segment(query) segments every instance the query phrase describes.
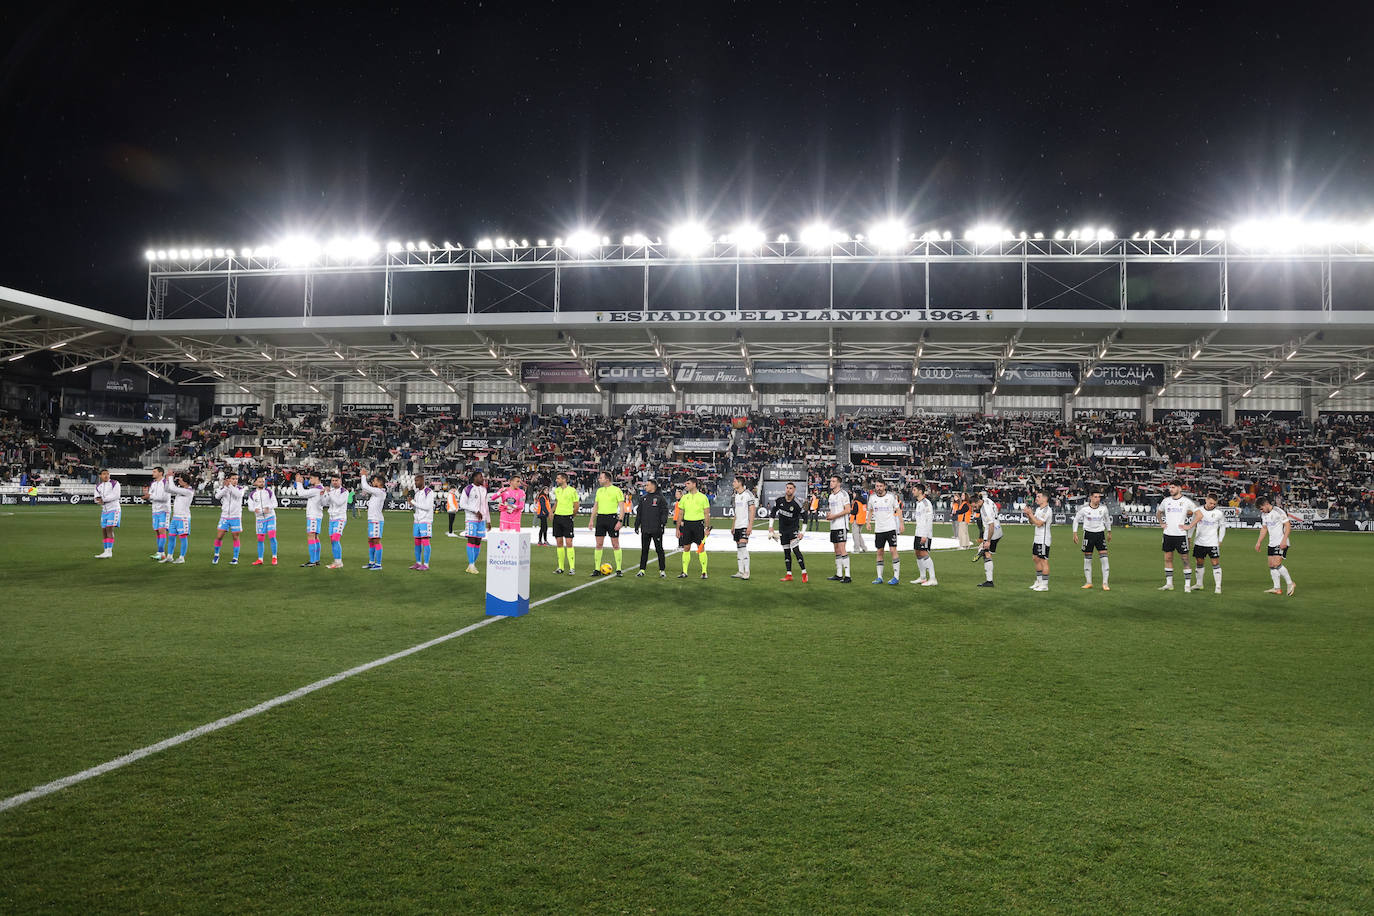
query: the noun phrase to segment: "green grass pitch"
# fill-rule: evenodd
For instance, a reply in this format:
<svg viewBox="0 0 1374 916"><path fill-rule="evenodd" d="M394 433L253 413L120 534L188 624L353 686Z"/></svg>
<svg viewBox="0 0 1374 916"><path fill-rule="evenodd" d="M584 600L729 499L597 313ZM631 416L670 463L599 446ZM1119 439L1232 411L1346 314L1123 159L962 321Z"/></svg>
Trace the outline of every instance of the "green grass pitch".
<svg viewBox="0 0 1374 916"><path fill-rule="evenodd" d="M1374 909L1374 619L1369 587L1374 541L1358 535L1296 533L1290 562L1298 595L1275 599L1252 531L1233 531L1225 546L1225 594L1163 593L1158 531L1117 531L1111 593L1081 590L1081 561L1065 528L1056 529L1051 592L1031 593L1030 530L1010 527L997 560L997 589L974 589L982 570L966 553L937 553L938 589L872 587L872 554L856 556L852 586L822 582L834 565L814 554L811 584L783 584L777 552L755 552L752 582L732 581L733 556L715 554L711 580L611 580L327 688L292 703L0 815L0 912L636 912L1090 911L1369 912ZM0 795L2 799L481 619L482 579L462 574L464 541L436 538L432 573L411 573L409 537L389 536L385 572L367 574L361 525L349 528L344 571L304 570L303 517L284 512L281 568L209 565L214 510L197 513L187 566L154 565L146 511L127 510L114 561L102 561L94 508L15 508L0 515ZM534 598L567 589L549 550L535 548ZM579 585L592 565L581 550Z"/></svg>

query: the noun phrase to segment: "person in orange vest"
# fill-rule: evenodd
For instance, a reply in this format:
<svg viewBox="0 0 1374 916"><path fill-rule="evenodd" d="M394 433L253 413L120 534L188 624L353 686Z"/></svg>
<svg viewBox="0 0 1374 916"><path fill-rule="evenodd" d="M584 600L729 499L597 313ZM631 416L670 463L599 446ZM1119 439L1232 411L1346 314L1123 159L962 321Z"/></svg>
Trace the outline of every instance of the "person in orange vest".
<svg viewBox="0 0 1374 916"><path fill-rule="evenodd" d="M549 520L552 514L552 504L546 487L541 487L536 500L536 515L539 521L539 530L537 546L549 546L547 536Z"/></svg>
<svg viewBox="0 0 1374 916"><path fill-rule="evenodd" d="M967 493L962 492L955 495L952 501L951 514L954 526L954 532L960 549L968 549L971 545L969 531L969 523L972 517L972 508Z"/></svg>
<svg viewBox="0 0 1374 916"><path fill-rule="evenodd" d="M815 531L818 523L819 513L819 497L813 488L812 496L809 505L809 519L810 523L809 530Z"/></svg>
<svg viewBox="0 0 1374 916"><path fill-rule="evenodd" d="M856 553L862 553L867 552L867 545L862 532L863 527L867 522L868 517L867 502L867 494L857 487L852 495L851 508L852 523L851 528L851 535Z"/></svg>
<svg viewBox="0 0 1374 916"><path fill-rule="evenodd" d="M447 537L459 537L453 530L456 517L460 509L459 502L459 490L449 482L446 497L446 509L448 517L448 528Z"/></svg>

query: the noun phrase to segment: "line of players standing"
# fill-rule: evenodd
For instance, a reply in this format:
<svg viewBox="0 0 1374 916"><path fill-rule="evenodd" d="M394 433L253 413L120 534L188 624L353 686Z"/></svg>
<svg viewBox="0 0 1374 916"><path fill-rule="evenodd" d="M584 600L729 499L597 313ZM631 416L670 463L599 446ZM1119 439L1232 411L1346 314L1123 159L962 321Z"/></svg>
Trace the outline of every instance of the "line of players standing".
<svg viewBox="0 0 1374 916"><path fill-rule="evenodd" d="M1216 594L1222 591L1221 546L1226 534L1226 516L1210 494L1199 507L1174 483L1156 511L1162 531L1166 591L1174 588L1174 554L1184 556L1184 592L1201 591L1209 560ZM464 512L469 574L477 574L476 563L491 513L484 477L479 471L456 493L441 494L418 476L407 502L413 509L414 571L429 570L435 512L443 498L450 513ZM225 536L231 537L231 565L239 562L243 506L253 512L258 549L254 566L278 563L275 492L258 476L251 490L239 486L238 475L230 472L214 493L221 506L211 563L218 564ZM182 564L188 551L193 490L182 477L171 481L158 466L144 494L151 504L158 562ZM342 541L351 499L336 474L326 488L317 474L295 492L305 500L308 559L301 567L317 567L322 561L322 536L327 532L331 549L330 569L342 568ZM899 585L901 560L896 541L905 528L905 510L898 496L878 480L867 498L868 529L874 533L876 584ZM1083 548L1084 589L1094 588L1092 556L1099 558L1103 590L1109 590L1111 516L1096 490L1073 517L1073 540ZM694 552L703 578L708 578L705 545L711 529L709 502L691 478L671 513L682 555L682 578L686 578ZM789 482L769 512L769 538L781 544L786 568L782 581L792 581L794 560L803 582L810 581L801 549L806 511L796 495L796 485ZM611 538L616 576L623 572L619 536L630 503L605 472L600 473L591 525L596 541L593 577L611 572L600 563L605 538ZM825 509L836 569L829 581L852 583L848 546L855 504L838 475L830 477ZM1262 498L1262 528L1255 550L1267 539L1272 594L1294 594L1296 585L1285 565L1292 527L1287 514ZM656 550L660 577L666 577L663 538L669 519L666 497L649 481L634 528L641 537L640 577L645 574L651 545ZM552 511L559 572L574 573L573 524L579 501L565 474L559 474L548 509ZM919 576L910 583L925 587L938 585L931 550L935 514L923 484L912 487L914 546ZM1032 553L1036 576L1030 590L1049 589L1053 512L1044 491L1022 511L1033 526ZM741 477L733 480L737 569L731 578L750 579L749 540L759 501ZM368 571L382 569L386 492L383 479L377 474L358 485L367 498ZM998 505L984 492L975 495L968 506L983 519L983 536L974 560L983 560L985 579L978 587L993 587L994 558L1002 535ZM101 507L103 550L95 558L110 559L121 514L120 485L103 470L93 498ZM519 530L527 499L520 477L513 477L497 495L502 530ZM891 558L891 578L884 577L885 558Z"/></svg>

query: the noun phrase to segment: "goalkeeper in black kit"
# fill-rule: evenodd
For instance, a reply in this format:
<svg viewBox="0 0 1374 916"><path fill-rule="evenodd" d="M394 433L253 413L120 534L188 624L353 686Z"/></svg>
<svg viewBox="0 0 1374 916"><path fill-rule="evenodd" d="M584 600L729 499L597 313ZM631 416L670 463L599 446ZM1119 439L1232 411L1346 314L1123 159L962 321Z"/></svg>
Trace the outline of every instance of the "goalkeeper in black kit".
<svg viewBox="0 0 1374 916"><path fill-rule="evenodd" d="M801 502L796 498L796 485L790 482L786 485L784 495L777 498L771 508L769 524L769 538L780 542L783 549L786 566L786 573L780 581L793 581L792 565L794 556L798 564L803 582L809 581L803 556L800 550L803 535L802 528L805 512ZM773 530L776 522L778 530Z"/></svg>

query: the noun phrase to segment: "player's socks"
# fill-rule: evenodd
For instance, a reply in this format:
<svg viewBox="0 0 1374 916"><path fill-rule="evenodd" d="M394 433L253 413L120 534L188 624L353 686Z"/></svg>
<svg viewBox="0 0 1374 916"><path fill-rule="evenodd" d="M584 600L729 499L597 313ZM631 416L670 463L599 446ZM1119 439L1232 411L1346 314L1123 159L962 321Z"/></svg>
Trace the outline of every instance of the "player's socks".
<svg viewBox="0 0 1374 916"><path fill-rule="evenodd" d="M269 536L269 544L271 552L271 556L276 557L278 554L278 545L276 535Z"/></svg>
<svg viewBox="0 0 1374 916"><path fill-rule="evenodd" d="M792 571L792 554L790 550L784 550L784 557L786 570L789 575Z"/></svg>
<svg viewBox="0 0 1374 916"><path fill-rule="evenodd" d="M983 564L985 573L985 581L993 582L994 562L992 559L985 559Z"/></svg>
<svg viewBox="0 0 1374 916"><path fill-rule="evenodd" d="M217 560L220 555L222 543L220 539L216 539L214 543L213 552L214 556Z"/></svg>
<svg viewBox="0 0 1374 916"><path fill-rule="evenodd" d="M1278 567L1278 572L1282 580L1291 586L1293 581L1284 564Z"/></svg>
<svg viewBox="0 0 1374 916"><path fill-rule="evenodd" d="M335 539L331 541L331 553L333 561L341 561L342 557L342 551L341 542Z"/></svg>
<svg viewBox="0 0 1374 916"><path fill-rule="evenodd" d="M257 543L257 559L262 560L264 556L264 552L266 544L265 541L265 537L259 537Z"/></svg>
<svg viewBox="0 0 1374 916"><path fill-rule="evenodd" d="M1279 568L1275 567L1270 569L1270 574L1274 589L1279 589L1281 582Z"/></svg>
<svg viewBox="0 0 1374 916"><path fill-rule="evenodd" d="M843 578L843 560L837 555L835 558L835 575L839 578Z"/></svg>
<svg viewBox="0 0 1374 916"><path fill-rule="evenodd" d="M557 568L562 571L565 567L566 553L566 548L560 546L556 546Z"/></svg>
<svg viewBox="0 0 1374 916"><path fill-rule="evenodd" d="M240 545L237 543L233 545L231 559L236 562L239 559L240 551L241 550Z"/></svg>
<svg viewBox="0 0 1374 916"><path fill-rule="evenodd" d="M881 553L878 553L875 565L875 572L876 580L880 582L885 579L884 572L884 565Z"/></svg>
<svg viewBox="0 0 1374 916"><path fill-rule="evenodd" d="M422 550L420 538L414 538L414 558L417 565L421 563L421 558Z"/></svg>
<svg viewBox="0 0 1374 916"><path fill-rule="evenodd" d="M429 539L424 539L424 543L422 546L422 557L421 562L423 566L428 567L430 562L431 552L431 544Z"/></svg>
<svg viewBox="0 0 1374 916"><path fill-rule="evenodd" d="M376 548L375 553L375 564L381 567L383 560L383 546L379 543Z"/></svg>
<svg viewBox="0 0 1374 916"><path fill-rule="evenodd" d="M615 563L615 567L618 571L623 569L622 550L621 548L614 548L613 552Z"/></svg>
<svg viewBox="0 0 1374 916"><path fill-rule="evenodd" d="M892 578L896 579L900 579L901 574L900 571L900 567L901 563L899 558L894 558L892 566Z"/></svg>
<svg viewBox="0 0 1374 916"><path fill-rule="evenodd" d="M1220 566L1218 566L1213 568L1214 585L1216 589L1220 590L1222 583L1222 571Z"/></svg>
<svg viewBox="0 0 1374 916"><path fill-rule="evenodd" d="M602 564L603 549L598 548L594 548L594 559L593 566L594 570L599 570Z"/></svg>
<svg viewBox="0 0 1374 916"><path fill-rule="evenodd" d="M690 547L688 550L684 550L682 554L682 571L684 575L687 573L690 565L691 554Z"/></svg>
<svg viewBox="0 0 1374 916"><path fill-rule="evenodd" d="M106 538L103 542L105 552L112 552L114 544L114 538Z"/></svg>
<svg viewBox="0 0 1374 916"><path fill-rule="evenodd" d="M1100 556L1100 559L1102 582L1104 588L1108 586L1109 572L1109 563L1108 556Z"/></svg>
<svg viewBox="0 0 1374 916"><path fill-rule="evenodd" d="M850 562L849 555L845 554L842 558L843 570L843 576L846 578L850 578Z"/></svg>
<svg viewBox="0 0 1374 916"><path fill-rule="evenodd" d="M1172 568L1166 568L1165 573L1165 585L1172 588L1174 576Z"/></svg>
<svg viewBox="0 0 1374 916"><path fill-rule="evenodd" d="M703 574L706 574L708 569L708 555L705 551L704 545L702 545L698 553L698 558L700 567Z"/></svg>
<svg viewBox="0 0 1374 916"><path fill-rule="evenodd" d="M572 546L566 548L567 570L570 574L575 571L575 550Z"/></svg>
<svg viewBox="0 0 1374 916"><path fill-rule="evenodd" d="M1085 584L1092 585L1092 562L1089 556L1085 555L1083 562Z"/></svg>
<svg viewBox="0 0 1374 916"><path fill-rule="evenodd" d="M806 567L803 556L799 548L793 548L793 553L796 559L800 569L804 574L806 571Z"/></svg>

